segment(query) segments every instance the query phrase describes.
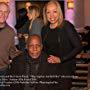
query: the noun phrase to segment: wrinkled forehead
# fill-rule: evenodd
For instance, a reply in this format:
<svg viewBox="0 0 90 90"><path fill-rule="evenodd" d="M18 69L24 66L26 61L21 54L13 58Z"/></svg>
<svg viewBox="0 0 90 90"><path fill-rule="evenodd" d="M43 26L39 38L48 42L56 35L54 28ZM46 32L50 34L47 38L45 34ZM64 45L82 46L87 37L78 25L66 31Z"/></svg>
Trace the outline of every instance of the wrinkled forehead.
<svg viewBox="0 0 90 90"><path fill-rule="evenodd" d="M42 44L41 38L40 38L36 36L31 36L28 40L28 44L29 44L33 43Z"/></svg>
<svg viewBox="0 0 90 90"><path fill-rule="evenodd" d="M0 10L4 10L9 11L9 6L5 3L0 3Z"/></svg>

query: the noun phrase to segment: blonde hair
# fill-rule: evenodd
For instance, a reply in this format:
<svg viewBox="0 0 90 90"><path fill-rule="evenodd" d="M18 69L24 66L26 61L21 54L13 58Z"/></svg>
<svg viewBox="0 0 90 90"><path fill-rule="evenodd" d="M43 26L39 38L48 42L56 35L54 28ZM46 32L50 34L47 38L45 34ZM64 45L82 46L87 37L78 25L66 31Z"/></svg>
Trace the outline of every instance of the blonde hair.
<svg viewBox="0 0 90 90"><path fill-rule="evenodd" d="M29 29L31 29L32 24L34 20L40 16L40 9L38 5L33 5L28 8L28 12L32 15L32 19L30 24Z"/></svg>
<svg viewBox="0 0 90 90"><path fill-rule="evenodd" d="M38 5L33 5L28 8L29 13L33 14L34 12L33 19L34 19L40 16L40 9Z"/></svg>
<svg viewBox="0 0 90 90"><path fill-rule="evenodd" d="M58 26L62 26L61 25L63 21L63 14L61 8L61 6L57 0L52 0L50 1L44 6L43 11L43 15L44 25L48 25L49 21L48 23L46 12L47 8L47 6L51 4L55 4L57 6L57 10L59 14Z"/></svg>

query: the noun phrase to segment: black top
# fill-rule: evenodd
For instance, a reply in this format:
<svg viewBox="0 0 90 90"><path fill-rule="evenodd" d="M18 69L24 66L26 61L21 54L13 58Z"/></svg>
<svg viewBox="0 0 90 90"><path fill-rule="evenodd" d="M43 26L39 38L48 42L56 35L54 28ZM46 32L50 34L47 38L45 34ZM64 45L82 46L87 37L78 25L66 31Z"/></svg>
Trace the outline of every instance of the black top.
<svg viewBox="0 0 90 90"><path fill-rule="evenodd" d="M44 44L46 48L45 47L47 54L51 55L50 54L52 55L59 56L60 56L60 49L59 42L58 33L58 29L52 29L48 28L50 29L45 40L45 43ZM60 34L62 31L63 30L60 30Z"/></svg>
<svg viewBox="0 0 90 90"><path fill-rule="evenodd" d="M50 54L54 55L59 56L62 62L65 61L69 60L73 58L75 58L76 55L80 52L82 47L81 46L80 38L79 37L73 25L70 23L66 21L65 21L62 28L58 28L60 27L53 29L53 30L48 27L50 26L47 26L43 27L42 31L41 35L42 33L42 38L44 47L44 51L48 54Z"/></svg>

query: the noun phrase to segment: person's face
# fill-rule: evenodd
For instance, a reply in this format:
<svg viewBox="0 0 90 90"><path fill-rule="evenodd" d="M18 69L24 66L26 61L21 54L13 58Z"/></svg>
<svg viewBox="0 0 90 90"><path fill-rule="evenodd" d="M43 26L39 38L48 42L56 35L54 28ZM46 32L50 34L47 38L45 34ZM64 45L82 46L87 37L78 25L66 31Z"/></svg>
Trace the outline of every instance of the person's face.
<svg viewBox="0 0 90 90"><path fill-rule="evenodd" d="M31 5L30 1L29 3L28 1L25 5L26 10L28 10L28 9Z"/></svg>
<svg viewBox="0 0 90 90"><path fill-rule="evenodd" d="M27 15L29 20L32 20L32 15L28 10Z"/></svg>
<svg viewBox="0 0 90 90"><path fill-rule="evenodd" d="M41 53L42 49L42 46L40 40L36 37L34 37L34 39L33 37L29 43L28 47L28 51L30 56L35 59L39 57Z"/></svg>
<svg viewBox="0 0 90 90"><path fill-rule="evenodd" d="M35 15L35 11L29 12L28 10L27 15L29 19L30 20L34 19Z"/></svg>
<svg viewBox="0 0 90 90"><path fill-rule="evenodd" d="M5 23L7 18L9 14L9 9L6 5L2 4L0 6L0 23Z"/></svg>
<svg viewBox="0 0 90 90"><path fill-rule="evenodd" d="M57 10L57 6L55 4L51 3L52 4L47 5L46 12L47 19L51 24L55 24L58 23L59 17L58 11Z"/></svg>

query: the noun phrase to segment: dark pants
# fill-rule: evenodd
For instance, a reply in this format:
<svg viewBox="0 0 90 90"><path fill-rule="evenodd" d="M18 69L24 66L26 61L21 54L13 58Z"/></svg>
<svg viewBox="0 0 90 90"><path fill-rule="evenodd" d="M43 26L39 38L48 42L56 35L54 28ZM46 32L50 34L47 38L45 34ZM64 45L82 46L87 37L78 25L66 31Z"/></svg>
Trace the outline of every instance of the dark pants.
<svg viewBox="0 0 90 90"><path fill-rule="evenodd" d="M4 88L6 87L4 86L3 85L2 77L3 79L4 77L7 73L8 69L6 68L1 70L0 71L0 90L6 90Z"/></svg>

